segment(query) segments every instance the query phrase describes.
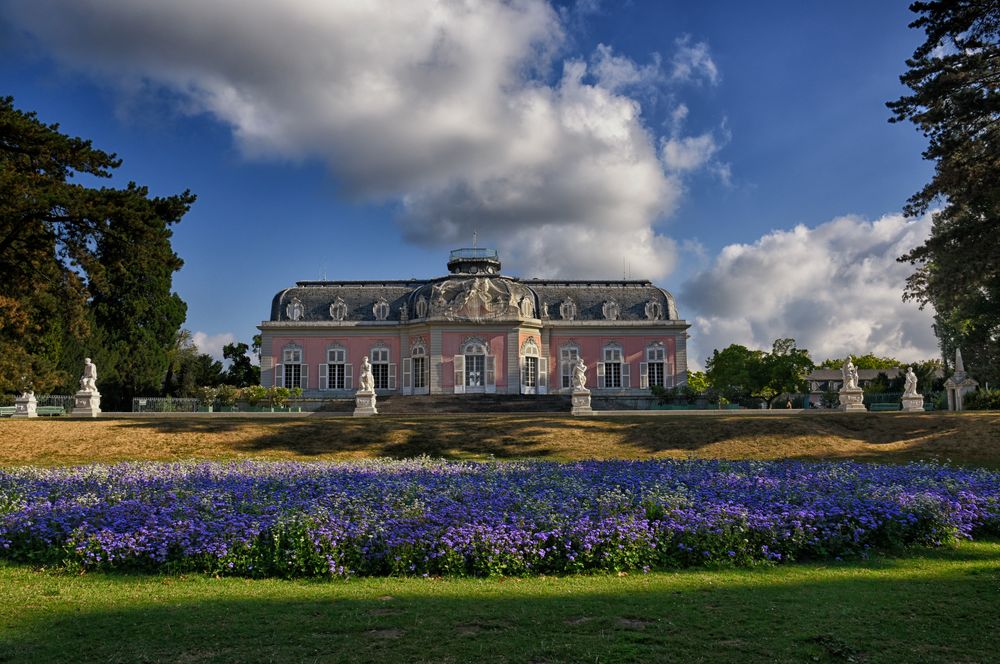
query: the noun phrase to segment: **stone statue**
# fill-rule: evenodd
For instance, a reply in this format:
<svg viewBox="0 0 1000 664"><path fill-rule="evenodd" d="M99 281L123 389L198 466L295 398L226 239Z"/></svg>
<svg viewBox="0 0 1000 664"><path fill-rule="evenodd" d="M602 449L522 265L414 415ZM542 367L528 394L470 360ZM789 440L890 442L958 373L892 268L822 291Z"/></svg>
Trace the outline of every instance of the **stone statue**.
<svg viewBox="0 0 1000 664"><path fill-rule="evenodd" d="M858 372L849 355L842 369L843 379L843 389L854 390L858 389Z"/></svg>
<svg viewBox="0 0 1000 664"><path fill-rule="evenodd" d="M80 380L80 392L97 393L97 388L96 384L97 376L97 371L96 366L91 360L91 358L85 358L83 375Z"/></svg>
<svg viewBox="0 0 1000 664"><path fill-rule="evenodd" d="M371 365L367 356L365 356L362 362L359 383L359 389L363 392L371 392L375 390L374 378Z"/></svg>
<svg viewBox="0 0 1000 664"><path fill-rule="evenodd" d="M904 396L917 396L917 378L913 370L913 367L908 367L905 377Z"/></svg>
<svg viewBox="0 0 1000 664"><path fill-rule="evenodd" d="M374 378L369 358L364 356L361 366L359 380L359 388L355 396L356 405L353 415L357 417L377 415L378 413L376 402L377 398L375 392Z"/></svg>
<svg viewBox="0 0 1000 664"><path fill-rule="evenodd" d="M573 383L573 390L578 391L586 389L586 372L587 368L581 357L578 357L574 366Z"/></svg>

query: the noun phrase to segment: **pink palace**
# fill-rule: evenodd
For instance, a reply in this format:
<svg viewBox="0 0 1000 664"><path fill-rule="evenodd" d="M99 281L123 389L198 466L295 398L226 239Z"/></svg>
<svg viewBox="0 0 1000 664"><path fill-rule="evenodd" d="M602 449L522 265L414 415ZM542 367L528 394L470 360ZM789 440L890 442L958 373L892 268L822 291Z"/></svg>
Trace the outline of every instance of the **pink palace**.
<svg viewBox="0 0 1000 664"><path fill-rule="evenodd" d="M503 275L496 250L475 248L452 250L448 264L449 275L427 280L389 281L301 281L273 298L270 320L262 322L261 379L264 386L302 387L306 396L336 398L352 395L363 356L369 356L378 393L410 395L495 393L500 394L570 394L573 363L581 356L587 367L587 386L596 397L648 395L650 385L673 387L686 382L686 344L688 324L678 316L673 295L645 280L600 281L524 280Z"/></svg>

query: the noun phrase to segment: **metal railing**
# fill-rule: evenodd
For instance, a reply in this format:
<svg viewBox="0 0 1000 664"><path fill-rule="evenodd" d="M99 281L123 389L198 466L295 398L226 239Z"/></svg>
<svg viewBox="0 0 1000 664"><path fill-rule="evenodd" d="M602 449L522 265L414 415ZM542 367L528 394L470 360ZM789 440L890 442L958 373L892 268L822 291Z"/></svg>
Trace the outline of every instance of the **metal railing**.
<svg viewBox="0 0 1000 664"><path fill-rule="evenodd" d="M192 398L152 397L137 397L132 399L132 412L198 412L199 408L199 400Z"/></svg>

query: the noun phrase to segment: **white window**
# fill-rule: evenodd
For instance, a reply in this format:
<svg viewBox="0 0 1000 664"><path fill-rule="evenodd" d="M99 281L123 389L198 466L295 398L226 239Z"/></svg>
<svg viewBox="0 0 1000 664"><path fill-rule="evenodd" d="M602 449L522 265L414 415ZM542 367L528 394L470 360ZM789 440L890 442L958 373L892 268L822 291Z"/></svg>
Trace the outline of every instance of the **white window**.
<svg viewBox="0 0 1000 664"><path fill-rule="evenodd" d="M572 382L575 364L580 356L579 348L576 346L563 346L560 350L560 360L561 388L568 389L572 387Z"/></svg>
<svg viewBox="0 0 1000 664"><path fill-rule="evenodd" d="M413 387L416 389L426 388L428 385L428 365L424 346L415 346L411 353L412 359L412 365Z"/></svg>
<svg viewBox="0 0 1000 664"><path fill-rule="evenodd" d="M427 394L429 382L429 364L427 360L426 349L421 339L411 347L410 357L402 359L403 372L402 389L404 394Z"/></svg>
<svg viewBox="0 0 1000 664"><path fill-rule="evenodd" d="M624 356L621 346L614 344L610 344L603 349L603 362L599 362L597 366L598 382L598 388L613 389L630 388L629 365Z"/></svg>
<svg viewBox="0 0 1000 664"><path fill-rule="evenodd" d="M327 354L327 360L326 364L320 366L320 389L339 390L350 389L349 381L350 373L350 367L346 361L346 349L334 346L328 349Z"/></svg>
<svg viewBox="0 0 1000 664"><path fill-rule="evenodd" d="M275 385L291 389L300 387L304 389L308 387L307 368L303 361L303 352L300 346L290 345L284 348L282 352L282 363L275 366Z"/></svg>
<svg viewBox="0 0 1000 664"><path fill-rule="evenodd" d="M425 297L421 295L418 299L416 303L416 316L419 318L423 318L427 316L428 303Z"/></svg>
<svg viewBox="0 0 1000 664"><path fill-rule="evenodd" d="M658 320L662 318L663 313L661 304L658 302L650 301L645 304L645 313L648 320Z"/></svg>
<svg viewBox="0 0 1000 664"><path fill-rule="evenodd" d="M303 305L298 298L293 298L286 308L286 314L288 318L293 321L298 321L304 317L305 310Z"/></svg>
<svg viewBox="0 0 1000 664"><path fill-rule="evenodd" d="M538 346L534 338L529 337L521 346L520 370L521 376L521 392L525 394L545 394L546 390L547 358L541 357Z"/></svg>
<svg viewBox="0 0 1000 664"><path fill-rule="evenodd" d="M377 302L373 306L373 313L376 319L381 321L388 319L390 308L388 303L385 299L380 297Z"/></svg>
<svg viewBox="0 0 1000 664"><path fill-rule="evenodd" d="M474 393L481 392L492 393L496 391L495 362L495 357L488 354L488 349L485 343L478 340L466 341L461 348L461 354L454 356L455 380L455 393Z"/></svg>
<svg viewBox="0 0 1000 664"><path fill-rule="evenodd" d="M646 362L640 364L640 388L647 388L655 386L665 387L667 385L666 380L666 366L665 349L662 343L657 343L650 346L646 349Z"/></svg>
<svg viewBox="0 0 1000 664"><path fill-rule="evenodd" d="M375 389L388 390L392 390L396 389L396 365L390 362L390 353L388 348L376 348L371 350L370 357Z"/></svg>
<svg viewBox="0 0 1000 664"><path fill-rule="evenodd" d="M531 298L527 296L522 296L519 307L522 316L526 318L532 318L534 314L534 304Z"/></svg>

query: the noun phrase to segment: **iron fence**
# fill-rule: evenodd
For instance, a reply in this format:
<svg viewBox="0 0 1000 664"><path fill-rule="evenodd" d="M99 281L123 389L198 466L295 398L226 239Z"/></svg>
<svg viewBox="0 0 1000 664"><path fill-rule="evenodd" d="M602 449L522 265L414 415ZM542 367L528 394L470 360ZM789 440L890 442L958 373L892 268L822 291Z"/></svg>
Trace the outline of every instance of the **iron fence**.
<svg viewBox="0 0 1000 664"><path fill-rule="evenodd" d="M132 412L199 412L199 399L189 398L159 397L137 397L132 399Z"/></svg>

